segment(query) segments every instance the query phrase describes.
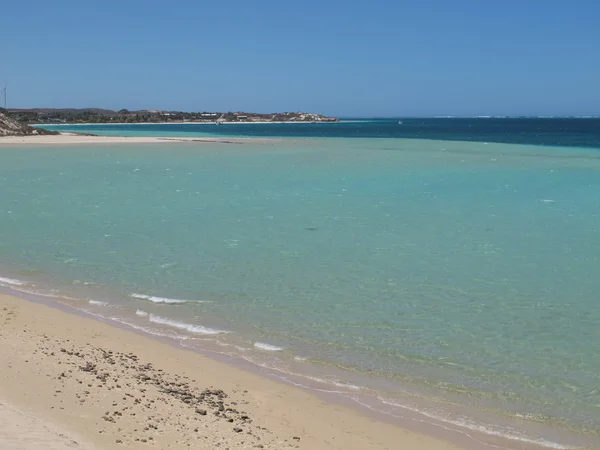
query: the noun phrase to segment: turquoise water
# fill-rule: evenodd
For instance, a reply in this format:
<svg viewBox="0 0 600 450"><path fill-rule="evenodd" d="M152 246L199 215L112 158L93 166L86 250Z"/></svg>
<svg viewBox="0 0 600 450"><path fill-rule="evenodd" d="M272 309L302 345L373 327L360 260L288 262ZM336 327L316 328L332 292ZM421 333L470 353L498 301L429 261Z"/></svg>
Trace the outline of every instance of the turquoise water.
<svg viewBox="0 0 600 450"><path fill-rule="evenodd" d="M374 139L407 138L505 143L573 147L600 148L600 118L562 118L431 118L361 119L343 120L337 123L313 123L245 124L241 123L220 125L185 123L187 124L111 124L50 125L46 128L105 135L144 136L201 136L205 135L291 138L369 138Z"/></svg>
<svg viewBox="0 0 600 450"><path fill-rule="evenodd" d="M600 448L600 326L600 263L600 161L597 150L421 140L344 138L295 140L258 144L173 144L3 149L0 153L0 285L55 298L146 331L179 339L186 346L208 348L253 362L299 384L335 392L392 415L406 407L469 430L477 429L557 446L573 444Z"/></svg>

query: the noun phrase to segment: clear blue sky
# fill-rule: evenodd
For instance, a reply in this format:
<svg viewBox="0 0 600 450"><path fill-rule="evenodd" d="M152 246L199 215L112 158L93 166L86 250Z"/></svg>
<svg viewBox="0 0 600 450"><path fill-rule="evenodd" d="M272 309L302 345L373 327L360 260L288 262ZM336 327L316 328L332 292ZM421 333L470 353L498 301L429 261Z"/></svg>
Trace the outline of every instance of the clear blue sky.
<svg viewBox="0 0 600 450"><path fill-rule="evenodd" d="M210 1L192 0L85 0L25 1L3 1L0 10L0 84L8 84L9 107L103 107L112 109L247 110L263 112L304 110L342 116L401 115L573 115L600 114L600 0L405 0L299 0L295 1L247 0Z"/></svg>

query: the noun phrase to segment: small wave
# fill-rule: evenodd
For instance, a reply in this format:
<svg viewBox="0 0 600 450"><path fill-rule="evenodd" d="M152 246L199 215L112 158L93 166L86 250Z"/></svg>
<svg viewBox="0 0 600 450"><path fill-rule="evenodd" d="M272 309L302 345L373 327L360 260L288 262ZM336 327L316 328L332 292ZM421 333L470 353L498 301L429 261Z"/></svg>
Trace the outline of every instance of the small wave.
<svg viewBox="0 0 600 450"><path fill-rule="evenodd" d="M211 301L199 300L176 299L172 298L161 297L144 294L133 293L131 296L133 298L150 301L154 303L178 304L189 303L212 303Z"/></svg>
<svg viewBox="0 0 600 450"><path fill-rule="evenodd" d="M214 329L197 325L195 325L177 321L152 314L149 315L149 320L154 323L165 325L177 328L186 330L193 333L201 334L214 335L223 333L227 333L227 331Z"/></svg>
<svg viewBox="0 0 600 450"><path fill-rule="evenodd" d="M148 313L142 310L138 310L140 309L136 310L136 315L142 317L148 317L149 315Z"/></svg>
<svg viewBox="0 0 600 450"><path fill-rule="evenodd" d="M281 351L284 349L270 344L259 342L255 342L253 347L266 351Z"/></svg>
<svg viewBox="0 0 600 450"><path fill-rule="evenodd" d="M153 296L142 294L132 293L131 297L138 299L146 300L150 301L154 303L180 304L189 302L188 300L176 299Z"/></svg>
<svg viewBox="0 0 600 450"><path fill-rule="evenodd" d="M307 358L306 357L296 356L293 358L297 361L302 361L300 362L307 361Z"/></svg>
<svg viewBox="0 0 600 450"><path fill-rule="evenodd" d="M21 286L26 284L26 282L20 280L9 278L4 277L0 277L0 283L3 283L16 286Z"/></svg>
<svg viewBox="0 0 600 450"><path fill-rule="evenodd" d="M28 289L20 288L12 288L17 291L25 294L29 294L38 297L44 297L53 298L61 300L81 301L81 299L63 295L59 293L54 293L57 291L46 292L42 292Z"/></svg>
<svg viewBox="0 0 600 450"><path fill-rule="evenodd" d="M250 350L247 348L236 345L234 345L235 348L240 351L244 352Z"/></svg>
<svg viewBox="0 0 600 450"><path fill-rule="evenodd" d="M90 300L87 302L91 305L102 306L107 307L111 306L109 303L95 300Z"/></svg>
<svg viewBox="0 0 600 450"><path fill-rule="evenodd" d="M306 375L291 372L287 372L291 375L299 377L304 378L320 383L329 385L333 385L339 388L349 389L354 390L362 390L363 387L349 383L321 378L321 377Z"/></svg>
<svg viewBox="0 0 600 450"><path fill-rule="evenodd" d="M472 431L476 431L485 434L521 442L550 448L560 450L566 450L575 449L576 447L565 445L542 438L537 438L524 436L512 429L503 429L496 426L474 422L464 417L454 420L435 413L425 411L417 408L387 400L378 396L378 400L385 405L397 407L418 413L426 417ZM362 402L353 397L354 401L373 410L377 409ZM387 414L396 417L394 414L386 413Z"/></svg>
<svg viewBox="0 0 600 450"><path fill-rule="evenodd" d="M189 338L188 336L181 335L174 333L162 333L155 330L132 323L117 317L109 317L110 320L127 326L137 330L142 331L149 334L162 337L166 337L174 339L185 340ZM103 316L92 314L92 315L100 318L105 319Z"/></svg>
<svg viewBox="0 0 600 450"><path fill-rule="evenodd" d="M82 284L86 286L93 286L97 285L97 283L89 281L73 280L72 283L73 284L75 285Z"/></svg>
<svg viewBox="0 0 600 450"><path fill-rule="evenodd" d="M338 387L350 389L355 390L359 390L363 389L362 387L354 384L336 381L331 381L332 384Z"/></svg>

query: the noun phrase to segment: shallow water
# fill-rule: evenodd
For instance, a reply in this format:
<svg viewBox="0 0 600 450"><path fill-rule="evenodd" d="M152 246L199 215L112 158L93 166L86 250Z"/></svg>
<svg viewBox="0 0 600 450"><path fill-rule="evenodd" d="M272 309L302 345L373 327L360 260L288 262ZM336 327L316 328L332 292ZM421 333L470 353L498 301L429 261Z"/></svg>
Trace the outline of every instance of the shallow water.
<svg viewBox="0 0 600 450"><path fill-rule="evenodd" d="M430 139L452 141L467 141L574 147L600 148L600 118L412 118L392 119L363 119L343 120L337 123L259 123L247 124L241 123L220 125L187 123L183 124L110 124L106 125L92 124L45 126L52 129L107 135L138 136L204 136L208 135L294 138L360 138L379 139L402 138Z"/></svg>
<svg viewBox="0 0 600 450"><path fill-rule="evenodd" d="M334 391L391 415L408 407L470 429L485 426L487 431L545 443L598 446L600 425L600 346L599 263L600 163L597 150L421 140L340 138L280 141L260 144L174 144L2 149L0 171L0 286L44 294L144 330L182 340L188 346L208 347L268 367L294 382Z"/></svg>

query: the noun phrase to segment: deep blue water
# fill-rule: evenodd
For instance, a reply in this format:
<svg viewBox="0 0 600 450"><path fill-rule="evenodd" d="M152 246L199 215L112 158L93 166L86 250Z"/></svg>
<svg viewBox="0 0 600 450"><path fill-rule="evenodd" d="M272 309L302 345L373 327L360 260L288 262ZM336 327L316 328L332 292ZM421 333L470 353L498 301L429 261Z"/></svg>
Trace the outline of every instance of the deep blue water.
<svg viewBox="0 0 600 450"><path fill-rule="evenodd" d="M410 138L461 141L487 142L555 146L600 148L600 118L441 118L437 119L425 118L404 118L402 119L363 119L345 120L339 123L273 124L192 125L186 124L152 125L106 125L46 126L51 129L59 129L100 134L133 135L147 134L154 135L159 131L171 135L206 135L302 138Z"/></svg>

